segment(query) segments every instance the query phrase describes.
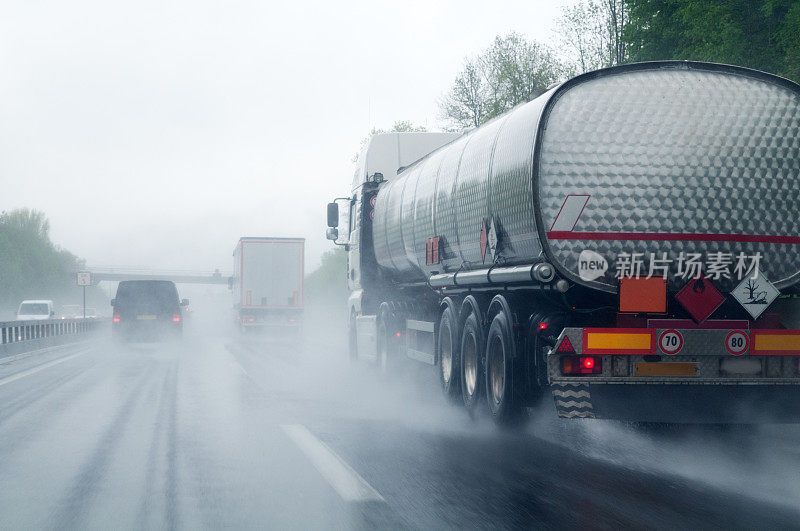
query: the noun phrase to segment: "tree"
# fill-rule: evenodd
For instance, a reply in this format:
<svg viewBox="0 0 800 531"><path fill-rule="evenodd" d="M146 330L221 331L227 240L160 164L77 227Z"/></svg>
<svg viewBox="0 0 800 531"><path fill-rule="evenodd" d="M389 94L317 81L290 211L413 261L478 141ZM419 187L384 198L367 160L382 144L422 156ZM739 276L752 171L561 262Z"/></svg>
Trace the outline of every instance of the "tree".
<svg viewBox="0 0 800 531"><path fill-rule="evenodd" d="M531 100L560 78L564 72L563 66L548 47L514 33L503 36L497 36L491 46L475 57L466 59L463 70L458 74L449 92L439 102L441 115L451 129L476 127L518 105Z"/></svg>
<svg viewBox="0 0 800 531"><path fill-rule="evenodd" d="M627 0L627 14L623 34L630 59L637 61L678 59L707 61L738 65L771 72L800 82L800 3L796 0L730 0L715 2L696 0Z"/></svg>
<svg viewBox="0 0 800 531"><path fill-rule="evenodd" d="M305 277L305 295L310 303L340 302L346 300L347 296L347 253L341 246L326 252L322 255L320 266Z"/></svg>
<svg viewBox="0 0 800 531"><path fill-rule="evenodd" d="M422 125L414 125L411 121L405 120L395 122L390 130L386 131L373 129L372 134L375 134L381 132L426 132L427 128Z"/></svg>
<svg viewBox="0 0 800 531"><path fill-rule="evenodd" d="M624 38L623 31L627 16L627 7L626 0L581 0L564 8L558 21L558 31L562 47L570 57L570 70L581 73L624 63L627 59L627 44Z"/></svg>
<svg viewBox="0 0 800 531"><path fill-rule="evenodd" d="M452 123L462 127L476 127L480 125L488 114L488 101L487 88L477 60L473 59L466 59L464 69L457 76L449 94L440 103L440 109L443 117Z"/></svg>
<svg viewBox="0 0 800 531"><path fill-rule="evenodd" d="M610 46L614 63L618 65L624 63L626 59L626 44L623 35L625 22L626 6L626 0L606 0L605 3L606 24L609 35Z"/></svg>
<svg viewBox="0 0 800 531"><path fill-rule="evenodd" d="M40 239L49 240L49 222L43 212L33 210L26 208L22 208L9 212L3 211L0 215L0 223L8 227L17 229Z"/></svg>
<svg viewBox="0 0 800 531"><path fill-rule="evenodd" d="M62 298L61 303L68 299L79 301L73 273L84 266L83 262L71 253L54 245L49 238L49 223L43 212L27 209L21 209L0 213L0 311L4 306L7 311L15 307L22 298Z"/></svg>

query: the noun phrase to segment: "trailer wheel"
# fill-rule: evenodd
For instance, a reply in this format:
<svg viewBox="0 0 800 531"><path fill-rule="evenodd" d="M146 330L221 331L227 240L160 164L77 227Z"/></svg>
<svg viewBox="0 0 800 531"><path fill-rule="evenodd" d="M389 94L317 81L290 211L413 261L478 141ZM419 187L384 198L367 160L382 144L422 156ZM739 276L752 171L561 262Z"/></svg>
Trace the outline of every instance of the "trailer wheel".
<svg viewBox="0 0 800 531"><path fill-rule="evenodd" d="M439 373L441 386L444 393L449 399L454 399L458 394L460 390L460 363L459 338L457 334L457 326L455 317L451 308L447 307L443 312L440 320L438 337Z"/></svg>
<svg viewBox="0 0 800 531"><path fill-rule="evenodd" d="M476 314L472 312L464 322L461 340L460 369L462 398L466 408L471 411L475 409L480 400L484 384L482 359L484 351L483 333Z"/></svg>
<svg viewBox="0 0 800 531"><path fill-rule="evenodd" d="M501 425L514 424L520 417L521 409L514 396L512 382L512 366L513 339L505 312L501 311L494 316L487 335L486 348L486 394L489 410L495 422Z"/></svg>

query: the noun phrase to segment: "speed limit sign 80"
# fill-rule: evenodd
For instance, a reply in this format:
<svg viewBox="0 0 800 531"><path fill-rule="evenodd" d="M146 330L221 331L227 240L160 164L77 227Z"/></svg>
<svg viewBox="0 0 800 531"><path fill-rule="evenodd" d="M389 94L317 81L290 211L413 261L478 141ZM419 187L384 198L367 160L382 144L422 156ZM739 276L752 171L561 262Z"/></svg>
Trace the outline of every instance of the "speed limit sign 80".
<svg viewBox="0 0 800 531"><path fill-rule="evenodd" d="M749 344L749 340L748 335L743 331L736 330L732 331L726 336L725 343L726 348L730 354L737 356L742 354L747 351Z"/></svg>

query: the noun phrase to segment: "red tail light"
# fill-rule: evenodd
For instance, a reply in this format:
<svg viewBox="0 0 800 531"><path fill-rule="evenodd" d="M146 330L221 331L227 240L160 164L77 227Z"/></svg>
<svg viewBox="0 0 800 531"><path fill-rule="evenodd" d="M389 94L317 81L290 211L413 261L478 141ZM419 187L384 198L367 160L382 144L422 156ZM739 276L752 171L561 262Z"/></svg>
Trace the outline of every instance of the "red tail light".
<svg viewBox="0 0 800 531"><path fill-rule="evenodd" d="M117 311L113 312L113 318L112 316L113 323L119 323L120 321L120 315Z"/></svg>
<svg viewBox="0 0 800 531"><path fill-rule="evenodd" d="M179 313L175 313L173 316L172 321L176 323L178 323L181 321L181 317Z"/></svg>
<svg viewBox="0 0 800 531"><path fill-rule="evenodd" d="M540 331L541 330L546 330L548 327L548 323L544 322L540 322L538 327Z"/></svg>
<svg viewBox="0 0 800 531"><path fill-rule="evenodd" d="M249 318L249 322L253 322L256 320L253 318Z"/></svg>
<svg viewBox="0 0 800 531"><path fill-rule="evenodd" d="M562 358L562 373L565 375L577 375L602 374L602 362L600 357L592 356L566 356Z"/></svg>

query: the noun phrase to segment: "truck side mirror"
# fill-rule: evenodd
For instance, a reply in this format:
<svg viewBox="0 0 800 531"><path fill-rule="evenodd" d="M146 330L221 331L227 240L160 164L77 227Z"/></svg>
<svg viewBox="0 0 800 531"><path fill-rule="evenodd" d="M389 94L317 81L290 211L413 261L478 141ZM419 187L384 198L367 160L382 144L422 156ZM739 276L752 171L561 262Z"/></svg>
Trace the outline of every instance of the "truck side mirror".
<svg viewBox="0 0 800 531"><path fill-rule="evenodd" d="M338 227L339 217L339 207L336 202L332 202L327 204L327 223L328 227L333 228ZM328 239L332 239L329 236Z"/></svg>
<svg viewBox="0 0 800 531"><path fill-rule="evenodd" d="M334 241L338 240L339 232L338 234L338 229L333 227L329 227L326 232L326 239Z"/></svg>

